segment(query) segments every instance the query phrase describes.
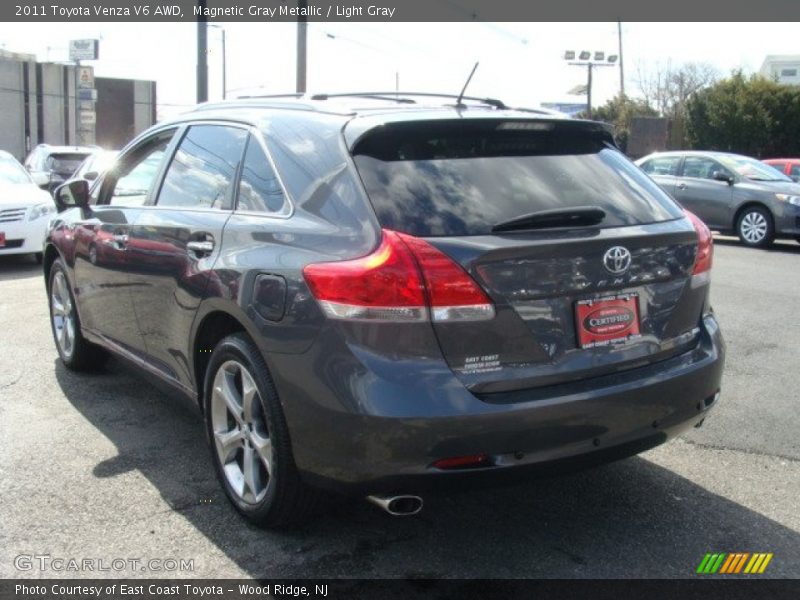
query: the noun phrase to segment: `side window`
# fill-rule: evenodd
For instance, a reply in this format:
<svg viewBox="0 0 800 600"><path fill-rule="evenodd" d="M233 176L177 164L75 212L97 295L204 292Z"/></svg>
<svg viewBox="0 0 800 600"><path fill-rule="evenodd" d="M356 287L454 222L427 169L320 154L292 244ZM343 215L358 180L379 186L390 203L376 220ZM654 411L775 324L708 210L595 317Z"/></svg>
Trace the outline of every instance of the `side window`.
<svg viewBox="0 0 800 600"><path fill-rule="evenodd" d="M160 134L136 148L118 161L114 169L107 174L101 188L92 188L100 190L98 201L104 204L119 206L140 206L145 203L157 176L167 147L176 131L172 130Z"/></svg>
<svg viewBox="0 0 800 600"><path fill-rule="evenodd" d="M255 137L251 135L247 146L238 193L237 210L243 210L270 213L280 213L285 205L285 198L284 193L276 174L261 145Z"/></svg>
<svg viewBox="0 0 800 600"><path fill-rule="evenodd" d="M768 165L777 170L781 173L785 174L786 168L786 163L772 162L774 163L767 163Z"/></svg>
<svg viewBox="0 0 800 600"><path fill-rule="evenodd" d="M669 175L673 176L677 175L678 166L680 162L680 156L670 156L668 157L659 157L651 159L642 165L643 170L650 175Z"/></svg>
<svg viewBox="0 0 800 600"><path fill-rule="evenodd" d="M157 200L157 205L171 207L230 209L232 202L231 184L243 152L248 133L242 128L217 125L197 125L191 127L181 141L168 169Z"/></svg>
<svg viewBox="0 0 800 600"><path fill-rule="evenodd" d="M693 156L689 156L685 158L683 169L683 176L686 177L708 179L713 179L713 172L720 171L729 174L731 173L715 161L709 158Z"/></svg>
<svg viewBox="0 0 800 600"><path fill-rule="evenodd" d="M792 165L790 171L789 176L796 181L800 181L800 165Z"/></svg>

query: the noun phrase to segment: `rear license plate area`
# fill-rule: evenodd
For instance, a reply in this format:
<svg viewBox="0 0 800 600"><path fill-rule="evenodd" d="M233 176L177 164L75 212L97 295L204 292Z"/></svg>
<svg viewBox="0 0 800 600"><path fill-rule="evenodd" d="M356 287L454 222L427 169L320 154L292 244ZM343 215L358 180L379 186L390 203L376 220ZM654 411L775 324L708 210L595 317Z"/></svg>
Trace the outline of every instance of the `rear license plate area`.
<svg viewBox="0 0 800 600"><path fill-rule="evenodd" d="M575 320L578 343L581 348L588 348L623 343L640 336L640 320L638 300L638 294L619 294L618 295L595 299L577 301L575 307Z"/></svg>
<svg viewBox="0 0 800 600"><path fill-rule="evenodd" d="M0 248L5 247L6 243L6 236L5 232L0 232Z"/></svg>

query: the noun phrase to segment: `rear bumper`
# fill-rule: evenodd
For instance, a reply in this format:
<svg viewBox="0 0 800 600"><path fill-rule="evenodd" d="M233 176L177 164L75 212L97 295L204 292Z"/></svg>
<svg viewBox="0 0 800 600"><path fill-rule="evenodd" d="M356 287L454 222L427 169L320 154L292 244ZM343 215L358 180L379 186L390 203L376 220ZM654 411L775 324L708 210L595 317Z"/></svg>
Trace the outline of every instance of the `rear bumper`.
<svg viewBox="0 0 800 600"><path fill-rule="evenodd" d="M713 315L704 318L698 345L689 352L657 364L599 378L524 392L515 392L514 402L494 403L477 398L456 381L454 386L449 380L420 371L418 377L405 377L404 385L380 379L380 371L360 380L343 376L353 401L348 410L318 389L314 399L306 398L296 386L287 400L286 382L277 381L291 433L296 463L309 483L347 493L411 493L433 489L494 483L597 464L641 452L663 442L702 421L718 399L724 362L724 343ZM445 472L430 466L438 459L488 453L493 467ZM420 395L428 393L433 382L438 383L421 402L431 407L427 414L420 414ZM397 409L405 396L409 410Z"/></svg>

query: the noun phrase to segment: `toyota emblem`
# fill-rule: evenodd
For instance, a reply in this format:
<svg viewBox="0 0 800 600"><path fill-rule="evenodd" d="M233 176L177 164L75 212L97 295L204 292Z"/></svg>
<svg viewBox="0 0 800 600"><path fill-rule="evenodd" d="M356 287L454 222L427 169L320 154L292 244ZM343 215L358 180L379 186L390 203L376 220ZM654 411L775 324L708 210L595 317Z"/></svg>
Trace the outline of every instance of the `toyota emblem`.
<svg viewBox="0 0 800 600"><path fill-rule="evenodd" d="M607 250L603 258L603 263L606 269L612 274L619 275L627 271L630 266L632 258L630 251L626 248L621 246L614 246Z"/></svg>

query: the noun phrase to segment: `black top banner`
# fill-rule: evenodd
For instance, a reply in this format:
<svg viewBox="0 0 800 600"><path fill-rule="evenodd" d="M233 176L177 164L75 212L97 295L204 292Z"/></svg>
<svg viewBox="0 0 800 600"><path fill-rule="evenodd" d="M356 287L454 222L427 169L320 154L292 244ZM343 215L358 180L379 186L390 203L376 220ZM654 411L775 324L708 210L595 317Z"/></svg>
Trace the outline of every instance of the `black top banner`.
<svg viewBox="0 0 800 600"><path fill-rule="evenodd" d="M486 21L496 22L545 21L762 21L800 21L800 0L761 0L757 2L705 0L575 0L568 2L517 0L351 0L347 2L335 2L323 0L112 0L4 0L0 5L0 21L53 22L188 22L202 20L213 22L289 22L301 19L320 22L346 21L443 22Z"/></svg>

